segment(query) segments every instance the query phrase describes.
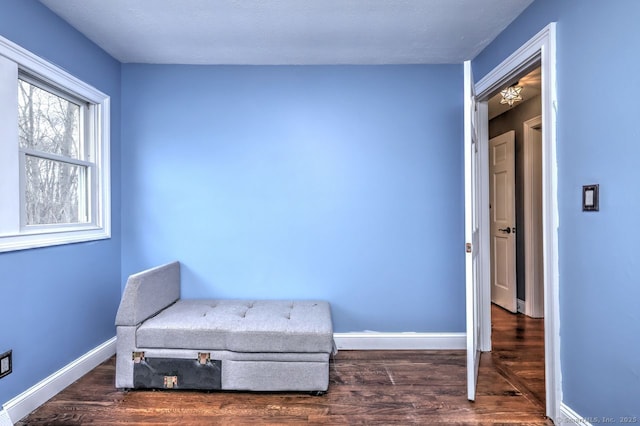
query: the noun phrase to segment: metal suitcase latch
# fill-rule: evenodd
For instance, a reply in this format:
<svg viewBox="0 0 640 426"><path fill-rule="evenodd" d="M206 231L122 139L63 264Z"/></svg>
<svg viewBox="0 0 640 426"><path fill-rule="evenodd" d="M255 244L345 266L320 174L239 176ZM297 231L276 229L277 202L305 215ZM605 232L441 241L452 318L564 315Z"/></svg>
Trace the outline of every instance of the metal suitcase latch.
<svg viewBox="0 0 640 426"><path fill-rule="evenodd" d="M174 386L177 386L177 376L164 376L164 387L168 389L174 388Z"/></svg>
<svg viewBox="0 0 640 426"><path fill-rule="evenodd" d="M199 352L198 355L198 359L199 363L203 365L207 363L210 359L210 353L203 353Z"/></svg>

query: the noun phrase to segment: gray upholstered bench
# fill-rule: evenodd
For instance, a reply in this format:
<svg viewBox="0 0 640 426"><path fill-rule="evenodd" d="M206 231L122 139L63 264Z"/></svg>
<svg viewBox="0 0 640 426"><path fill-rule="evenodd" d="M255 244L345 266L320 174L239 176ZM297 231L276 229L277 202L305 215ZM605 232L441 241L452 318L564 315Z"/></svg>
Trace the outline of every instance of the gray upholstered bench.
<svg viewBox="0 0 640 426"><path fill-rule="evenodd" d="M129 276L116 318L117 340L116 388L160 388L271 391L300 391L323 392L328 388L329 357L334 350L332 322L329 303L320 301L230 300L180 300L180 264L175 262Z"/></svg>

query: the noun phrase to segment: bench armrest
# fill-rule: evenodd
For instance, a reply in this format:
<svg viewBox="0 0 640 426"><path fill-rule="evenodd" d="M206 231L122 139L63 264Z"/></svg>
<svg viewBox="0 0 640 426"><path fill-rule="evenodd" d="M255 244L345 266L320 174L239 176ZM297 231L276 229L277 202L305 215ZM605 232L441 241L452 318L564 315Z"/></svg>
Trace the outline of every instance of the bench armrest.
<svg viewBox="0 0 640 426"><path fill-rule="evenodd" d="M149 269L130 276L127 281L116 317L115 326L135 326L172 304L180 298L180 262L173 262L168 264Z"/></svg>

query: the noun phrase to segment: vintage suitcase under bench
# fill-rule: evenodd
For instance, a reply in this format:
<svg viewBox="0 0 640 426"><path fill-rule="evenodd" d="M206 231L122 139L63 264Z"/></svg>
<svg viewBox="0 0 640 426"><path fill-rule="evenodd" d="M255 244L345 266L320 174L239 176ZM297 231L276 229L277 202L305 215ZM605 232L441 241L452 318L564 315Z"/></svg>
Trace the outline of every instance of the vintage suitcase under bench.
<svg viewBox="0 0 640 426"><path fill-rule="evenodd" d="M175 262L129 276L116 318L117 340L116 388L150 388L267 391L297 391L322 392L328 390L329 358L334 350L332 322L329 303L320 301L230 300L180 300L180 264Z"/></svg>

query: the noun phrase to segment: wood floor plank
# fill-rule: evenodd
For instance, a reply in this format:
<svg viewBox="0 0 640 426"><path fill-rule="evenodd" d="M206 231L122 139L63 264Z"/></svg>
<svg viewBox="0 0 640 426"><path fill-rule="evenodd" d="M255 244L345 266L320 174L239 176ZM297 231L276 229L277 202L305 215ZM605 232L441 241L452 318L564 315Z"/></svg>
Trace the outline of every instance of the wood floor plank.
<svg viewBox="0 0 640 426"><path fill-rule="evenodd" d="M365 424L369 425L410 424L522 424L541 425L552 424L544 415L544 366L543 331L539 330L541 322L505 315L493 310L493 352L482 354L478 384L477 401L469 402L466 398L466 357L464 351L341 351L330 363L330 389L324 396L313 396L303 393L263 393L172 391L121 391L114 388L115 356L102 364L29 415L16 425L74 425L91 424L100 425L243 424Z"/></svg>

